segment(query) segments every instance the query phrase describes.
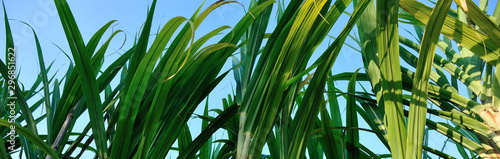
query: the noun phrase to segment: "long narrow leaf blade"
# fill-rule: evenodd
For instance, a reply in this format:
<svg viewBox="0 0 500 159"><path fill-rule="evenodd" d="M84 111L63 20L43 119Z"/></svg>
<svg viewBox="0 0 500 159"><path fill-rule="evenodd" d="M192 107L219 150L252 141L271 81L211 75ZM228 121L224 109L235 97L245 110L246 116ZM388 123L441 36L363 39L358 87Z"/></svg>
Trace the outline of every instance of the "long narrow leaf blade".
<svg viewBox="0 0 500 159"><path fill-rule="evenodd" d="M385 109L385 122L387 130L388 141L391 149L392 157L401 159L405 158L406 140L406 126L404 116L402 101L402 83L400 67L393 67L396 66L400 66L399 58L399 43L398 36L399 32L398 27L398 14L399 0L381 0L376 1L377 13L377 26L378 31L377 36L381 80L382 96L382 101L378 101L379 105L384 105Z"/></svg>
<svg viewBox="0 0 500 159"><path fill-rule="evenodd" d="M427 90L429 82L429 78L432 67L437 44L439 40L440 32L449 9L451 4L451 0L439 0L434 9L428 23L422 39L422 43L419 55L419 58L413 82L413 87L411 96L409 117L408 122L408 135L406 151L407 158L421 158L422 154L422 149L425 127L427 111Z"/></svg>

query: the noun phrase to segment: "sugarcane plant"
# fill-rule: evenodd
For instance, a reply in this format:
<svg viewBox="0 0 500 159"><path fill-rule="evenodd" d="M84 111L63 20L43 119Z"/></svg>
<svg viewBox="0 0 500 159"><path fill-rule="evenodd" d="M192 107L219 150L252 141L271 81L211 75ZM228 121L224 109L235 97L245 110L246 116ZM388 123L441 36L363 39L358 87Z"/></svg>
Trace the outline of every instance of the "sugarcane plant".
<svg viewBox="0 0 500 159"><path fill-rule="evenodd" d="M26 90L13 76L8 61L0 62L1 83L0 100L0 120L0 144L9 145L10 140L18 144L0 147L0 158L12 158L12 154L18 153L29 158L80 158L85 151L92 151L96 158L164 158L172 151L178 151L178 158L237 158L316 158L429 158L428 152L447 159L456 156L430 147L427 143L430 131L436 131L454 141L461 158L500 158L500 79L500 71L496 71L500 48L500 4L496 6L492 16L486 14L488 0L481 0L479 6L470 0L455 0L458 9L452 9L452 0L436 0L433 8L414 0L294 0L289 2L269 0L251 0L245 15L234 27L221 26L195 40L194 35L198 27L212 11L227 4L240 2L228 0L217 1L204 10L200 7L190 18L176 17L169 20L154 36L153 41L149 42L156 4L153 0L145 22L133 45L125 48L125 52L107 67L103 67L104 58L110 43L121 30L113 31L109 37L104 37L115 21L106 22L88 41L84 41L68 4L65 0L54 0L69 46L70 65L61 80L49 75L53 63L46 66L42 47L34 30L33 34L39 59L40 73L32 86ZM362 56L363 68L353 68L353 72L331 73L342 47L358 48ZM222 99L223 109L211 109L207 97L232 70L236 85L233 93ZM391 154L380 154L369 149L360 141L359 130L375 134ZM4 13L7 60L15 47L5 5ZM202 120L202 132L193 138L188 122L193 116ZM87 112L91 119L81 132L74 133L76 120ZM412 27L415 40L399 35L403 23ZM339 18L349 6L354 7L347 22L341 25ZM220 128L226 132L227 138L214 141L211 137ZM226 30L230 30L216 44L206 42ZM330 34L335 24L345 26L335 38ZM16 100L14 109L19 117L9 120L12 99ZM46 119L47 134L39 134L37 127ZM338 89L335 81L348 80L347 90ZM32 115L42 104L47 113L41 116ZM353 37L359 46L345 44L348 37ZM358 115L368 124L369 128L360 128ZM446 119L448 123L432 121L432 115ZM224 71L223 64L232 59L232 68ZM192 113L199 107L205 107L202 116ZM275 2L277 12L274 19L272 13ZM277 26L269 26L271 20L277 20ZM110 84L114 79L119 82L114 88ZM458 80L466 87L465 91L460 89ZM43 98L35 99L34 94L43 94ZM270 154L262 154L266 145ZM412 68L403 67L401 59ZM31 106L26 101L31 99L36 101ZM340 106L340 100L346 100L345 106ZM217 116L209 116L209 111L215 112ZM327 42L327 48L317 47ZM435 104L438 108L429 107L429 103ZM19 133L12 140L12 132ZM312 59L314 53L321 55ZM343 118L342 107L346 110ZM437 47L442 53L436 53Z"/></svg>
<svg viewBox="0 0 500 159"><path fill-rule="evenodd" d="M11 153L20 152L30 158L39 158L47 155L47 158L79 158L85 150L93 150L98 158L164 158L169 151L195 109L228 72L221 72L223 65L236 49L236 43L253 20L253 16L259 15L272 1L267 2L249 11L231 31L216 44L206 45L207 41L230 27L222 26L197 39L193 38L197 28L210 12L225 4L237 2L235 1L221 1L213 4L203 11L199 8L191 18L176 17L167 22L157 34L151 46L148 46L156 1L153 1L142 30L134 45L131 47L107 68L101 68L106 50L114 36L123 31L115 30L105 43L99 46L99 42L105 33L115 21L111 21L98 30L88 42L84 41L67 2L63 0L54 0L70 49L73 60L65 76L64 89L59 93L59 80L47 79L47 73L49 68L45 69L44 61L40 60L41 71L39 79L30 90L21 90L16 82L15 94L21 114L14 125L20 137L16 139L16 143L22 143L10 149L2 149L2 158L9 158ZM88 125L78 134L71 133L76 120L87 110L90 117ZM43 83L44 98L31 107L25 101L37 93L40 83ZM15 48L6 12L4 7L7 43L7 48ZM47 119L48 135L38 135L36 126L41 119ZM39 107L44 102L47 114L35 120L31 113ZM2 118L2 131L6 135L10 130L10 123ZM8 101L7 82L4 83L2 100ZM8 68L2 62L2 71L4 79L8 79ZM39 58L43 59L42 50L35 33ZM115 78L119 78L119 85L112 89L110 82ZM49 90L48 83L56 83L53 91ZM90 130L92 130L87 140L83 141ZM102 91L105 95L104 100L99 96ZM69 136L76 136L76 140L69 140ZM26 122L26 128L17 124ZM78 147L82 148L80 153L75 153ZM95 148L89 147L90 143L95 143ZM2 116L9 116L4 111Z"/></svg>

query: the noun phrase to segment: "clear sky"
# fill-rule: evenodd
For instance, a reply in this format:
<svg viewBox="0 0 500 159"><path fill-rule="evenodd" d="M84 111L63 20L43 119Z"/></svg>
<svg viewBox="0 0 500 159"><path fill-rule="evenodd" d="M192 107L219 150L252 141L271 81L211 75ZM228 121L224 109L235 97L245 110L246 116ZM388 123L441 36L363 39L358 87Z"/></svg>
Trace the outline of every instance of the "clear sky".
<svg viewBox="0 0 500 159"><path fill-rule="evenodd" d="M27 22L34 28L40 40L46 66L54 60L54 67L50 70L49 76L55 75L60 80L68 68L70 61L56 46L57 45L71 56L65 35L52 0L37 0L33 1L7 0L5 4L14 36L17 55L17 62L19 70L19 80L28 89L33 83L40 72L33 35L28 26L14 20ZM111 20L118 20L111 30L123 30L124 32L116 36L106 54L104 68L121 55L125 49L129 49L146 18L146 12L152 1L112 0L101 1L97 0L69 0L69 5L86 42L98 29ZM152 35L166 23L170 19L177 16L190 17L204 1L198 0L164 0L157 3L153 22ZM239 0L244 6L237 4L225 5L217 9L209 15L196 32L195 37L197 38L214 29L224 25L234 26L245 13L244 8L248 7L250 0ZM344 46L333 68L333 73L348 72L353 72L358 68L363 67L360 53L350 48ZM222 107L221 99L232 93L232 88L236 85L231 73L214 90L209 96L210 109ZM387 149L379 142L375 135L361 131L361 142L376 153L388 153ZM329 35L336 37L348 21L348 16L344 14L333 28ZM430 142L430 146L440 150L446 138L441 135L437 135L433 131ZM200 119L193 119L188 122L194 139L200 132L201 124ZM325 50L329 43L333 42L333 39L326 39L312 58L317 58L320 53ZM5 28L2 22L0 26L0 48L5 48ZM446 152L458 157L459 156L451 142L449 142ZM88 123L88 118L85 113L77 122L84 124ZM347 82L337 82L341 90L347 90ZM207 0L202 8L206 8L217 0ZM40 117L46 110L39 109L33 114ZM219 131L214 137L218 139L224 138L224 134ZM39 127L40 134L46 132L42 126L47 122L42 122ZM223 70L229 70L231 64L229 59ZM207 43L212 44L218 41L222 35ZM170 157L176 158L176 151L170 151ZM277 19L271 19L270 26L274 27ZM358 46L352 39L348 39L347 43ZM202 115L202 106L194 112ZM84 127L76 127L73 131L80 131ZM352 12L352 4L348 7L347 12ZM367 128L366 124L362 122L359 126ZM345 100L340 99L341 105L345 105ZM352 35L356 34L358 29L353 29ZM108 37L112 32L108 31L104 37ZM44 93L40 93L35 99L42 97ZM92 157L92 153L87 153L85 157ZM116 87L116 81L111 85ZM5 61L5 57L1 56L0 58ZM399 32L405 32L402 28ZM33 99L27 103L33 103ZM406 28L412 31L413 28ZM265 149L264 153L269 152ZM120 49L123 43L123 49Z"/></svg>

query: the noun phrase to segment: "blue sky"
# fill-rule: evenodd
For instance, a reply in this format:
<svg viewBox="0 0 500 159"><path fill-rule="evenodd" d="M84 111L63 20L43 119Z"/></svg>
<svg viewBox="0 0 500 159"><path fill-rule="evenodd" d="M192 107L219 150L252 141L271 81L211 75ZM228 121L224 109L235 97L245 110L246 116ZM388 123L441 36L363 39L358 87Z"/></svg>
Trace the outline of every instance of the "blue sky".
<svg viewBox="0 0 500 159"><path fill-rule="evenodd" d="M39 67L33 35L28 26L14 20L24 21L33 26L40 40L46 65L54 61L53 69L49 72L49 76L55 75L60 81L71 61L55 46L57 45L71 56L67 42L54 5L52 0L38 0L29 2L18 0L7 0L5 4L14 36L17 54L17 63L19 74L19 80L26 87L30 87L39 72ZM124 30L116 36L106 54L104 68L117 58L132 45L135 37L145 20L147 10L150 6L152 1L110 0L105 1L91 0L82 1L68 0L69 5L78 24L85 41L89 39L98 29L111 20L119 21L113 25L112 30ZM242 5L234 3L222 6L210 14L195 33L195 38L200 37L206 33L223 25L234 26L245 13L244 8L248 7L250 0L239 0ZM177 16L190 17L204 1L198 0L187 0L181 1L168 0L164 1L158 1L153 22L152 35L160 28L170 19ZM351 48L344 46L333 68L333 73L348 72L353 72L357 69L363 67L360 54ZM214 90L209 96L210 109L222 107L221 100L231 93L235 83L230 73ZM361 131L361 142L376 153L388 153L387 149L379 142L375 135ZM336 37L348 21L348 16L344 14L333 28L329 35ZM446 137L432 132L430 144L435 148L440 149ZM193 119L188 122L192 128L193 139L199 134L201 125L200 119ZM326 39L318 48L313 58L317 58L334 39ZM0 48L5 48L5 30L4 25L0 25ZM449 153L458 156L452 143L448 143ZM85 113L77 122L84 124L88 123L88 118ZM337 82L341 90L347 90L346 82ZM207 0L202 8L206 8L217 0ZM33 115L41 116L45 111L39 108ZM215 136L218 140L225 136L220 130ZM211 45L223 36L221 35L207 43ZM229 59L223 70L227 70L231 68ZM271 19L270 28L275 26L277 20ZM347 43L358 46L352 39L348 39ZM202 106L194 112L202 115ZM171 158L176 156L176 151L170 151ZM347 12L352 12L352 4L348 7ZM404 30L400 29L400 33L408 35ZM108 37L112 32L108 31L104 37ZM78 127L73 131L79 131L84 127ZM355 28L350 34L358 33ZM38 94L37 99L41 98L44 94ZM342 105L346 105L344 100L340 100ZM368 127L363 122L359 126ZM40 133L46 132L42 126ZM112 82L112 87L116 86L116 82ZM87 153L88 157L92 157L92 153ZM414 28L406 28L410 31ZM489 5L494 6L496 2ZM1 59L5 61L2 55Z"/></svg>

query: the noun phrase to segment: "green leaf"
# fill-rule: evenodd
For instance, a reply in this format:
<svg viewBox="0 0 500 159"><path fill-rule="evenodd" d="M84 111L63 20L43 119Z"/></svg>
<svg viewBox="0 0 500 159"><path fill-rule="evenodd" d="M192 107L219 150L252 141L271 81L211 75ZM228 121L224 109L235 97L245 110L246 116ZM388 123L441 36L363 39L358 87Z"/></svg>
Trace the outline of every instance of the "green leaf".
<svg viewBox="0 0 500 159"><path fill-rule="evenodd" d="M359 148L356 148L356 145L359 145L359 131L356 129L346 130L346 140L348 141L347 148L347 158L350 159L355 159L360 157L359 150ZM357 109L356 98L355 96L348 96L347 100L346 109L347 109L346 114L347 114L346 121L346 126L349 127L358 127L357 111L355 110ZM353 76L351 78L348 85L348 93L353 94L355 94L355 90L356 80L357 74L360 69L357 69Z"/></svg>
<svg viewBox="0 0 500 159"><path fill-rule="evenodd" d="M492 95L493 107L498 108L500 108L500 69L498 69L500 65L500 64L497 64L495 69L494 80L492 82L492 88L491 86L492 91Z"/></svg>
<svg viewBox="0 0 500 159"><path fill-rule="evenodd" d="M433 62L437 44L439 40L440 32L448 12L451 4L451 0L439 0L435 7L430 18L427 26L423 35L421 48L419 54L419 58L413 83L408 121L408 134L406 150L406 158L412 158L417 159L422 157L422 149L425 127L427 111L427 91Z"/></svg>
<svg viewBox="0 0 500 159"><path fill-rule="evenodd" d="M40 69L40 73L42 78L44 94L44 98L47 117L47 135L48 133L47 142L48 144L52 144L53 140L51 137L53 133L52 129L53 117L53 113L54 109L52 109L52 107L50 103L50 93L49 82L47 76L48 71L46 71L43 56L42 50L37 36L33 28L30 27L33 32L35 40L37 51L39 61Z"/></svg>
<svg viewBox="0 0 500 159"><path fill-rule="evenodd" d="M494 40L490 38L485 34L475 29L471 28L464 23L448 15L445 20L441 33L451 39L455 41L462 46L466 48L487 62L493 65L497 65L497 60L499 56L500 46ZM406 11L418 19L426 25L429 20L431 13L432 9L429 7L419 2L411 0L401 0L400 6Z"/></svg>
<svg viewBox="0 0 500 159"><path fill-rule="evenodd" d="M14 95L17 99L17 102L19 105L21 111L20 115L24 118L27 123L28 127L29 130L35 134L38 134L36 126L36 122L34 120L31 112L21 89L19 86L17 79L14 75L9 74L9 68L16 67L10 61L15 61L15 53L16 55L15 47L11 30L6 11L6 9L3 2L2 2L4 14L4 18L6 33L6 40L5 51L6 59L14 59L9 61L9 63L4 63L4 62L0 60L0 74L1 72L3 78L6 79L12 80L14 83L15 87L12 91L16 94Z"/></svg>
<svg viewBox="0 0 500 159"><path fill-rule="evenodd" d="M487 14L476 5L473 1L469 0L455 0L455 3L466 13L468 18L474 22L483 32L487 34L489 38L498 45L500 45L500 30L499 26L492 21Z"/></svg>

